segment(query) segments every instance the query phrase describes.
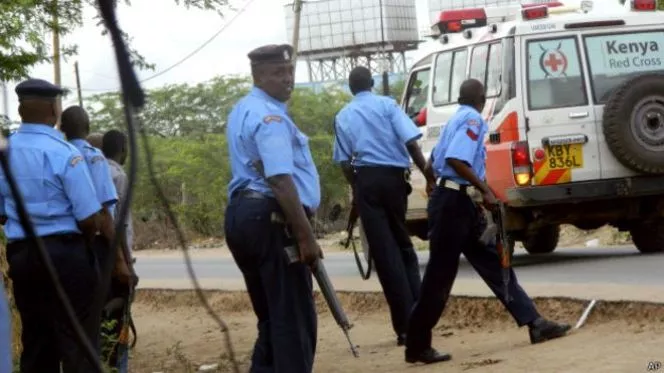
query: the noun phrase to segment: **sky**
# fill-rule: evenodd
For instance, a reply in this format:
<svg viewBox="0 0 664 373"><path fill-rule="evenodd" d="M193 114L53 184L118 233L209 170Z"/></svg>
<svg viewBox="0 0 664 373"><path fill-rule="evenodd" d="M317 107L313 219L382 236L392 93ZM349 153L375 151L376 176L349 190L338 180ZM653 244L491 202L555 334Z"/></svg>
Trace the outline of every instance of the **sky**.
<svg viewBox="0 0 664 373"><path fill-rule="evenodd" d="M222 33L194 56L166 73L142 83L144 88L155 88L169 84L189 83L193 84L208 80L218 75L233 74L249 74L249 66L246 54L254 48L264 44L291 42L292 35L287 35L286 29L284 0L230 0L231 5L241 11L236 17L237 11L228 11L223 18L214 12L189 9L176 5L174 0L133 0L131 7L122 5L118 8L120 27L133 38L132 44L148 61L156 65L155 71L138 71L139 79L144 79L169 67L196 49L224 26ZM101 34L101 29L93 18L96 14L95 9L87 9L84 14L85 22L84 26L61 40L62 44L78 44L78 55L61 62L62 85L75 91L76 83L73 62L78 61L83 96L117 90L119 86L117 78L115 58L109 37ZM429 24L427 0L416 0L419 29L428 28ZM54 81L54 72L51 64L42 64L31 69L31 76ZM16 82L8 82L9 117L13 120L18 120L17 110L18 105L14 92ZM419 50L410 54L409 60L414 61L431 49L433 41L420 46ZM296 81L308 81L306 63L300 62L297 67ZM77 103L76 93L63 100L63 107ZM160 8L154 6L159 1ZM602 2L610 0L595 0Z"/></svg>
<svg viewBox="0 0 664 373"><path fill-rule="evenodd" d="M238 10L249 4L235 19L231 20L237 12L228 11L223 18L214 12L189 9L179 6L172 0L132 0L132 6L119 6L118 17L121 28L133 38L132 44L148 61L156 65L155 71L138 71L139 79L144 79L172 65L193 51L226 25L224 31L203 49L185 62L164 74L141 84L145 88L154 88L169 84L202 82L222 74L249 74L247 53L254 48L265 44L291 42L292 35L287 35L285 17L284 0L230 0L231 4ZM109 36L101 36L101 27L95 25L95 9L87 9L84 14L85 22L84 26L61 40L61 44L78 44L78 55L61 62L61 73L62 85L75 91L76 83L73 62L78 61L83 96L115 90L119 87L115 58ZM31 76L54 81L54 72L52 64L42 64L31 69ZM17 110L18 104L14 92L17 82L8 82L9 115L12 120L18 120ZM418 8L418 19L423 27L427 24L426 0L416 0ZM308 74L305 63L299 62L296 72L296 81L308 81ZM72 94L63 101L63 107L77 103L76 94ZM161 4L158 9L153 5L157 1ZM4 111L0 105L0 113Z"/></svg>

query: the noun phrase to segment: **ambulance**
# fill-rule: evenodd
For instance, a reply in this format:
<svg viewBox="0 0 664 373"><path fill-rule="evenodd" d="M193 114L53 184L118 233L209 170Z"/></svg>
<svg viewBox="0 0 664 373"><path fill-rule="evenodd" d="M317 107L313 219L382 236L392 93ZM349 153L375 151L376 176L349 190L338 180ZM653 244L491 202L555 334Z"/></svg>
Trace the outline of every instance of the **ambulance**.
<svg viewBox="0 0 664 373"><path fill-rule="evenodd" d="M571 7L559 2L490 8L443 10L433 28L438 45L435 51L415 62L411 69L401 101L403 108L422 131L421 147L426 156L430 153L447 121L456 112L459 85L467 78L476 78L485 84L487 101L483 114L490 128L484 141L487 152L487 181L506 206L505 224L514 241L520 241L529 254L551 253L557 246L561 224L570 224L584 230L596 229L607 224L630 233L636 248L643 253L664 252L664 13L655 0L633 0L629 6L607 13L605 1L582 1L581 6ZM412 235L427 239L427 223L425 182L419 170L412 166L411 182L413 189L408 201L407 224Z"/></svg>

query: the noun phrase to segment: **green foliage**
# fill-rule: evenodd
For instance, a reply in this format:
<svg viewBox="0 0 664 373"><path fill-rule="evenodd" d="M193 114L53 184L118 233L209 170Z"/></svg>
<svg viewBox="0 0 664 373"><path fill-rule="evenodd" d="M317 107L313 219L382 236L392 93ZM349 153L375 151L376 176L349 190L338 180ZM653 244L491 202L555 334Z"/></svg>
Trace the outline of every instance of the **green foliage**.
<svg viewBox="0 0 664 373"><path fill-rule="evenodd" d="M30 68L38 64L53 61L54 53L51 45L46 41L51 39L54 32L62 36L66 36L83 24L83 12L86 7L96 7L97 0L1 0L0 5L0 69L0 80L18 80L27 76ZM215 11L221 15L223 10L228 9L228 0L173 0L177 4L188 8L192 8ZM154 65L149 63L137 51L131 50L132 60L137 68L148 69L154 69ZM60 55L66 58L76 53L76 46L61 46ZM130 5L130 0L121 0L125 4ZM130 42L131 38L124 34L126 41ZM98 25L102 26L102 21L98 18ZM106 32L105 27L101 33Z"/></svg>
<svg viewBox="0 0 664 373"><path fill-rule="evenodd" d="M141 121L149 134L155 172L161 186L178 216L180 222L191 232L206 236L220 235L222 231L225 206L227 202L227 186L231 176L227 142L224 131L227 117L233 106L250 88L250 81L242 76L217 77L206 83L194 85L183 84L167 86L149 91L146 108L140 115ZM299 128L309 136L311 152L321 178L322 200L318 215L324 218L335 203L346 204L349 190L339 168L332 162L333 132L334 115L351 99L350 95L336 89L315 93L308 89L298 88L293 93L289 106L289 113ZM132 207L135 221L164 221L165 217L149 178L143 154L139 154L139 172ZM126 129L119 95L109 93L91 97L86 100L94 131L104 131L111 128ZM164 238L156 235L155 240Z"/></svg>

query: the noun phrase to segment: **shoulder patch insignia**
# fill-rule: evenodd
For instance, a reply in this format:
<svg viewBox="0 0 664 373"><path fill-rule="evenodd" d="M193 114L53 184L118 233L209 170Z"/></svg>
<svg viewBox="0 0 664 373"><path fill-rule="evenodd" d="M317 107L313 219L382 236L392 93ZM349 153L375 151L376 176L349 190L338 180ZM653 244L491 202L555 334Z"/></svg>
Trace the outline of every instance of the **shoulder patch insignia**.
<svg viewBox="0 0 664 373"><path fill-rule="evenodd" d="M94 163L99 161L103 161L105 158L101 155L95 155L90 159L90 163Z"/></svg>
<svg viewBox="0 0 664 373"><path fill-rule="evenodd" d="M469 119L467 122L469 126L479 126L480 124L480 122L478 120L474 119Z"/></svg>
<svg viewBox="0 0 664 373"><path fill-rule="evenodd" d="M467 136L472 140L475 141L477 141L479 136L469 128L466 131Z"/></svg>
<svg viewBox="0 0 664 373"><path fill-rule="evenodd" d="M278 122L278 123L283 121L283 119L281 116L275 115L268 115L263 118L263 122L266 124L268 124L272 122Z"/></svg>
<svg viewBox="0 0 664 373"><path fill-rule="evenodd" d="M83 160L83 157L81 156L75 156L71 158L70 162L70 166L72 167L76 166L79 162Z"/></svg>

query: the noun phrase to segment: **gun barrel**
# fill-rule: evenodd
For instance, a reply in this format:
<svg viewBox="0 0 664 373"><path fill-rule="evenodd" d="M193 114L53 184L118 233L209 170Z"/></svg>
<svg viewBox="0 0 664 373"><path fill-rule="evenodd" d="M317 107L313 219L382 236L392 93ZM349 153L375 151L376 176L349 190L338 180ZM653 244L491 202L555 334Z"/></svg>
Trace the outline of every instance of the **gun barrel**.
<svg viewBox="0 0 664 373"><path fill-rule="evenodd" d="M318 284L320 290L325 299L328 306L332 313L335 320L340 327L345 330L350 330L353 326L349 321L344 311L332 285L322 260L317 260L316 268L313 274Z"/></svg>
<svg viewBox="0 0 664 373"><path fill-rule="evenodd" d="M348 319L347 315L344 311L328 276L323 262L319 259L316 264L314 272L314 276L330 310L337 323L343 331L348 341L352 353L356 358L359 357L359 353L350 338L349 331L353 326Z"/></svg>

